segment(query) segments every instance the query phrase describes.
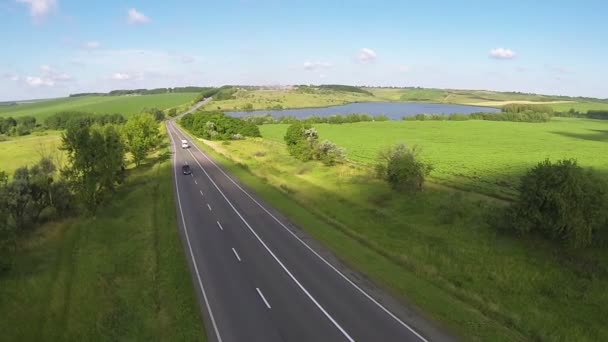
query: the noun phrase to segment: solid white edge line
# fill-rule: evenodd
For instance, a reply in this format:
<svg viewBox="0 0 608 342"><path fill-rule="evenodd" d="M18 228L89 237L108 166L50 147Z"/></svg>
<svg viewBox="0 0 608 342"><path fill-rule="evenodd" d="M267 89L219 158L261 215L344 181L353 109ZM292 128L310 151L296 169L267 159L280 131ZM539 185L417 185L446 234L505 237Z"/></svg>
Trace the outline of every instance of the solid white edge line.
<svg viewBox="0 0 608 342"><path fill-rule="evenodd" d="M264 211L270 216L303 245L351 285L391 317L415 335L421 340L425 342L429 342L415 330L399 318L375 299L346 276L319 254L304 241L293 232L274 215L254 198L226 173L195 144L194 143L195 148L221 172L226 177L239 189L261 208ZM179 130L183 134L192 137L189 133Z"/></svg>
<svg viewBox="0 0 608 342"><path fill-rule="evenodd" d="M174 179L175 183L178 202L178 206L180 210L181 219L185 234L190 256L193 263L199 286L205 302L206 307L208 312L215 332L217 337L218 342L222 342L221 336L218 329L216 322L207 297L197 265L190 242L189 235L183 212L182 208L178 182L177 179L177 172L175 166L173 166L174 170ZM169 131L168 133L171 139L173 145L175 146L175 143L173 137ZM174 152L174 161L176 160L177 150L175 147Z"/></svg>
<svg viewBox="0 0 608 342"><path fill-rule="evenodd" d="M211 206L207 203L207 208L208 206L209 211L213 211L212 210Z"/></svg>
<svg viewBox="0 0 608 342"><path fill-rule="evenodd" d="M223 228L219 221L216 221L218 226L219 226L219 227L223 232Z"/></svg>
<svg viewBox="0 0 608 342"><path fill-rule="evenodd" d="M189 149L189 152L195 160L198 165L232 209L267 251L296 284L317 307L334 325L349 341L354 342L354 340L320 304L308 291L295 277L272 251L244 218L211 177L198 161L192 152Z"/></svg>
<svg viewBox="0 0 608 342"><path fill-rule="evenodd" d="M240 257L236 251L235 248L232 248L232 250L238 261L241 262L241 258Z"/></svg>
<svg viewBox="0 0 608 342"><path fill-rule="evenodd" d="M262 293L260 289L256 287L256 289L259 295L264 302L268 309L271 309L271 306L270 305Z"/></svg>

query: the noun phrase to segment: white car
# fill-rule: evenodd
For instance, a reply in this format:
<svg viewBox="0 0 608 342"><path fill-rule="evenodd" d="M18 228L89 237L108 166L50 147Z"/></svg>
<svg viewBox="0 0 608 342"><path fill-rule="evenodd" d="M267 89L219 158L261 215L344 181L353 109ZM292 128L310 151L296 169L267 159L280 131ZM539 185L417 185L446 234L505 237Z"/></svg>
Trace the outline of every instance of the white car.
<svg viewBox="0 0 608 342"><path fill-rule="evenodd" d="M188 148L190 147L187 140L181 140L181 144L182 148Z"/></svg>

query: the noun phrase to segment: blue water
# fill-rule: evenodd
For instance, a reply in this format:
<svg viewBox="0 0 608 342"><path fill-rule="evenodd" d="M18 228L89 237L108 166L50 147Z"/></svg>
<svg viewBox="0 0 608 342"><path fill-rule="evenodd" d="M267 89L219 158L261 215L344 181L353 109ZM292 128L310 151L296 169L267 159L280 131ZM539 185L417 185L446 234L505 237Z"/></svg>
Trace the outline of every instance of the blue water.
<svg viewBox="0 0 608 342"><path fill-rule="evenodd" d="M352 103L344 105L319 108L291 109L275 110L260 110L245 112L227 112L230 116L240 117L253 115L270 114L275 117L288 116L293 116L299 118L304 118L312 116L329 116L339 114L368 114L372 116L381 115L385 115L391 119L397 120L407 116L412 116L418 114L469 114L477 112L497 112L501 110L495 108L449 104L413 103L379 102L364 102L360 103Z"/></svg>

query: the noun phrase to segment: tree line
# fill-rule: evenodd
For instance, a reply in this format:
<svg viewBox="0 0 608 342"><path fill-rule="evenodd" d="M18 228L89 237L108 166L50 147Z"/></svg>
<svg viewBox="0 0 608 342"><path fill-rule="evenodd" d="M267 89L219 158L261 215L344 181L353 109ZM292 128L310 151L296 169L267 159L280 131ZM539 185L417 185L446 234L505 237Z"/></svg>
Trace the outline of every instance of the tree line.
<svg viewBox="0 0 608 342"><path fill-rule="evenodd" d="M0 271L10 267L16 246L18 235L37 226L46 221L58 219L77 214L94 215L99 205L110 196L126 178L127 153L130 153L131 161L137 166L141 165L150 153L158 148L161 142L159 124L154 115L147 113L140 113L123 122L96 122L89 120L68 120L62 133L60 149L64 151L67 159L66 165L57 165L48 157L43 157L38 163L31 167L24 166L17 169L10 179L6 173L0 171Z"/></svg>
<svg viewBox="0 0 608 342"><path fill-rule="evenodd" d="M261 135L258 127L254 124L241 119L229 116L221 112L196 112L198 113L189 114L180 119L180 124L194 134L205 139L214 140L237 140L246 137L260 137Z"/></svg>
<svg viewBox="0 0 608 342"><path fill-rule="evenodd" d="M257 125L270 124L292 124L298 122L302 122L312 124L318 124L322 123L337 124L361 122L382 121L387 121L390 119L385 115L379 115L373 116L366 114L354 114L340 115L340 114L328 116L311 116L304 118L299 118L292 116L283 116L275 118L270 114L263 114L259 115L251 115L241 118L246 121L251 122Z"/></svg>
<svg viewBox="0 0 608 342"><path fill-rule="evenodd" d="M0 117L0 134L12 136L21 136L30 134L37 126L37 121L35 117L31 116L24 116L15 118L9 117Z"/></svg>

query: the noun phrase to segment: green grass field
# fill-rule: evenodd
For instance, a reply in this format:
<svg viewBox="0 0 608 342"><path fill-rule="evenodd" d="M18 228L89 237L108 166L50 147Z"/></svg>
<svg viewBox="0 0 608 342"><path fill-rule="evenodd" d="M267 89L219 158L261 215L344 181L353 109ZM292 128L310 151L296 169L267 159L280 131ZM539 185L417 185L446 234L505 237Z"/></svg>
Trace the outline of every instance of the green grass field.
<svg viewBox="0 0 608 342"><path fill-rule="evenodd" d="M510 198L515 194L519 178L525 170L546 158L554 160L566 158L576 158L582 166L594 168L608 176L608 121L559 118L554 118L550 123L524 123L481 121L398 121L345 124L340 125L316 124L321 140L328 139L345 148L349 159L359 163L373 164L379 149L400 142L410 145L419 145L422 149L421 157L435 166L431 176L434 181L463 189L475 191L503 198ZM259 127L263 136L281 143L288 125L264 125Z"/></svg>
<svg viewBox="0 0 608 342"><path fill-rule="evenodd" d="M0 171L4 171L11 175L17 167L32 165L36 163L44 156L50 157L57 164L61 165L63 162L63 153L57 149L61 143L61 133L58 131L45 131L42 136L34 134L20 137L8 137L6 141L0 141Z"/></svg>
<svg viewBox="0 0 608 342"><path fill-rule="evenodd" d="M192 283L177 230L170 161L151 161L139 168L130 170L126 181L102 206L94 218L79 217L44 225L20 237L14 267L7 273L0 275L0 326L3 340L12 341L60 340L73 341L133 340L188 341L204 341L204 333ZM42 137L25 137L0 143L0 149L14 142L0 154L0 170L35 163L40 157L35 153L39 139L51 139L58 144L60 135L55 133Z"/></svg>
<svg viewBox="0 0 608 342"><path fill-rule="evenodd" d="M604 251L590 250L584 252L568 251L559 255L552 244L534 239L519 239L499 234L486 223L485 216L493 211L495 202L480 201L478 196L442 187L430 187L423 193L413 195L395 194L383 183L373 179L367 167L354 164L328 168L317 162L300 162L287 155L283 142L260 138L223 144L218 142L205 142L214 149L213 153L229 170L271 204L329 248L344 261L405 302L420 308L425 314L441 323L464 340L497 341L530 340L595 341L608 339L604 318L608 313L608 298L604 289L608 286L608 256ZM445 222L442 215L445 206L455 207L465 214L451 222ZM366 127L372 136L383 132L375 125ZM320 127L321 138L330 135L326 127ZM279 131L280 126L263 126L265 134L270 128ZM434 131L431 121L424 131ZM448 136L453 132L446 128L444 135ZM400 127L403 123L387 123ZM212 149L199 142L207 151ZM478 122L464 122L476 126ZM347 126L334 126L339 130ZM447 156L451 150L443 150Z"/></svg>
<svg viewBox="0 0 608 342"><path fill-rule="evenodd" d="M198 93L169 93L167 94L144 95L138 96L92 96L56 99L31 103L19 104L15 106L0 107L0 116L6 117L34 116L40 120L55 113L63 111L82 111L105 114L120 113L126 116L140 112L144 107L156 107L162 109L171 108L194 100Z"/></svg>

